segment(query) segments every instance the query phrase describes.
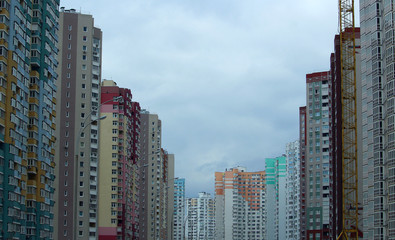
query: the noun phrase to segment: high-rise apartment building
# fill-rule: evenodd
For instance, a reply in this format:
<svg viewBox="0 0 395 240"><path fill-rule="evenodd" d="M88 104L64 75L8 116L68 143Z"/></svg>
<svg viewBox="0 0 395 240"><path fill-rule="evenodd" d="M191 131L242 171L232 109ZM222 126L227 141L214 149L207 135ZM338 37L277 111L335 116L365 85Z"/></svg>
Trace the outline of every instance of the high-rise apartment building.
<svg viewBox="0 0 395 240"><path fill-rule="evenodd" d="M299 217L300 223L300 233L299 238L302 240L306 240L306 202L307 198L306 191L306 162L305 158L306 140L306 107L299 107L299 132L300 154L300 179L299 183L300 191L300 213Z"/></svg>
<svg viewBox="0 0 395 240"><path fill-rule="evenodd" d="M166 239L171 238L167 236L172 236L174 197L174 154L170 154L166 151L162 149L161 142L161 136L162 130L161 121L156 114L151 114L147 111L141 110L141 116L140 154L141 163L140 208L139 212L140 216L139 220L140 228L140 239L146 240Z"/></svg>
<svg viewBox="0 0 395 240"><path fill-rule="evenodd" d="M79 13L74 10L66 10L62 7L59 19L60 24L59 43L59 58L61 63L58 69L59 80L57 84L58 91L57 98L57 127L56 132L57 140L55 163L56 161L56 198L55 219L56 230L54 239L97 239L98 235L98 207L98 192L99 126L100 89L101 69L101 56L102 34L101 30L95 27L93 16Z"/></svg>
<svg viewBox="0 0 395 240"><path fill-rule="evenodd" d="M286 214L285 235L286 233L285 239L292 240L300 240L300 142L298 141L287 143L286 148L286 184L285 189L286 209L285 207Z"/></svg>
<svg viewBox="0 0 395 240"><path fill-rule="evenodd" d="M174 181L174 204L173 225L173 240L184 240L185 238L185 227L186 209L185 188L185 179L183 178L176 178Z"/></svg>
<svg viewBox="0 0 395 240"><path fill-rule="evenodd" d="M342 172L343 168L342 159L343 155L342 150L343 135L342 130L342 102L340 48L340 36L336 35L334 41L334 51L331 55L330 61L331 67L330 71L312 73L306 75L306 107L300 107L300 169L301 173L300 184L300 239L335 239L341 232L343 227L342 216L343 207L342 194ZM357 133L362 131L360 79L359 69L359 45L360 41L359 28L355 28L356 64L357 110L356 114L357 122ZM359 192L359 199L362 199L362 182L360 177L358 184ZM362 148L361 135L357 139L358 149ZM357 170L361 175L362 167L361 160ZM362 159L362 154L359 150L357 159ZM360 207L358 213L363 213ZM348 33L351 29L345 29Z"/></svg>
<svg viewBox="0 0 395 240"><path fill-rule="evenodd" d="M280 240L286 238L286 172L287 168L286 163L286 159L285 155L280 157L272 158L265 158L266 184L265 202L266 214L266 239Z"/></svg>
<svg viewBox="0 0 395 240"><path fill-rule="evenodd" d="M393 1L383 0L374 1L360 0L361 42L362 122L362 156L363 172L362 176L363 180L363 233L365 239L395 239L395 122L394 103L395 99L394 90L395 70L394 51L395 47L394 34L395 27L394 22L395 5Z"/></svg>
<svg viewBox="0 0 395 240"><path fill-rule="evenodd" d="M265 238L267 229L266 218L266 186L266 175L265 171L253 172L246 172L246 168L242 167L238 167L222 172L215 172L215 239L221 240L222 239L230 240L243 239L261 239Z"/></svg>
<svg viewBox="0 0 395 240"><path fill-rule="evenodd" d="M39 0L37 1L0 1L0 165L0 234L2 239L53 239L54 226L53 221L54 191L54 161L56 85L57 76L56 69L58 64L57 57L59 0Z"/></svg>
<svg viewBox="0 0 395 240"><path fill-rule="evenodd" d="M341 80L340 45L340 36L336 34L334 41L334 53L332 53L330 58L331 66L330 70L331 74L330 89L330 126L330 141L331 162L332 169L331 173L333 181L332 182L332 200L331 205L332 211L331 215L332 226L331 224L332 236L339 236L343 228L342 215L342 207L343 203L342 196L342 167L343 169L342 159L343 155L342 150L342 141L342 110ZM357 118L357 143L358 175L358 198L360 203L362 203L362 152L362 126L361 103L361 92L360 69L360 29L355 27L356 62L356 90L357 97L356 104L357 110L356 114ZM363 210L362 205L359 209L359 213L361 216ZM352 29L346 29L346 32L350 33ZM360 225L360 230L362 221L359 221Z"/></svg>
<svg viewBox="0 0 395 240"><path fill-rule="evenodd" d="M305 135L305 146L301 147L305 149L304 159L301 164L302 169L304 168L305 175L304 180L305 187L302 188L302 194L306 194L303 209L306 209L304 217L305 221L305 233L307 239L332 239L333 235L332 229L331 206L333 199L332 190L331 166L332 162L330 154L330 85L331 77L330 72L318 72L306 75L306 86L307 102L305 115L305 119L300 118L305 124L305 131L300 133Z"/></svg>
<svg viewBox="0 0 395 240"><path fill-rule="evenodd" d="M100 116L103 120L100 125L100 144L99 153L100 154L98 183L99 197L98 207L99 211L98 228L99 239L138 239L138 193L137 188L138 182L133 182L138 180L136 166L139 156L138 148L139 140L139 134L140 110L139 103L132 103L132 92L128 89L118 87L114 81L110 80L103 80L101 86L101 97Z"/></svg>
<svg viewBox="0 0 395 240"><path fill-rule="evenodd" d="M215 204L214 200L209 193L204 192L200 192L197 198L187 198L187 210L186 233L187 239L192 240L217 240L214 236L215 232Z"/></svg>

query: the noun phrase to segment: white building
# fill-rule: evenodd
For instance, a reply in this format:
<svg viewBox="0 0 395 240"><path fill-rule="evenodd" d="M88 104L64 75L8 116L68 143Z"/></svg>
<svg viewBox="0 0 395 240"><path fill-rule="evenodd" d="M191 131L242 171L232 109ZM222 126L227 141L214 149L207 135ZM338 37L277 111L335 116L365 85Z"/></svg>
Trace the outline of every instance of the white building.
<svg viewBox="0 0 395 240"><path fill-rule="evenodd" d="M187 220L186 225L187 233L186 231L187 239L192 240L215 240L214 236L215 226L215 207L214 200L209 193L204 192L200 192L197 198L191 198L187 199Z"/></svg>
<svg viewBox="0 0 395 240"><path fill-rule="evenodd" d="M173 224L173 240L184 240L185 238L185 221L186 217L185 215L186 211L185 196L185 179L183 178L176 179L174 181L174 203Z"/></svg>
<svg viewBox="0 0 395 240"><path fill-rule="evenodd" d="M255 172L246 172L246 168L242 167L238 167L222 172L215 172L215 184L216 194L215 199L216 215L215 238L217 240L266 239L266 209L265 196L266 192L265 185L265 171Z"/></svg>
<svg viewBox="0 0 395 240"><path fill-rule="evenodd" d="M299 205L300 197L300 146L299 141L294 141L286 145L286 168L287 172L286 179L286 224L285 223L286 232L285 230L286 238L284 239L295 240L300 240L300 221L299 223L300 211Z"/></svg>

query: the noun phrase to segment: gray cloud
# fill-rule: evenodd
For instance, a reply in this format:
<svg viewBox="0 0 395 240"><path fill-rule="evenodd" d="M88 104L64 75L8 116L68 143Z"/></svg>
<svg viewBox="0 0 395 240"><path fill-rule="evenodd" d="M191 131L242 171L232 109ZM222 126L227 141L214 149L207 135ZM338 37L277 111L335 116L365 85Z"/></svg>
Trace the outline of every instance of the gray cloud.
<svg viewBox="0 0 395 240"><path fill-rule="evenodd" d="M187 195L194 196L200 191L214 192L214 172L239 165L246 166L248 170L263 170L265 158L281 155L285 148L285 144L298 138L298 107L305 104L305 73L328 70L330 54L333 48L333 39L337 31L337 2L330 0L317 1L305 0L296 1L228 0L198 0L137 1L119 0L115 5L103 0L71 0L60 3L68 8L76 8L93 15L96 23L104 32L103 53L103 77L115 80L119 86L130 88L136 101L152 112L158 113L163 122L163 146L176 155L176 176L186 177Z"/></svg>

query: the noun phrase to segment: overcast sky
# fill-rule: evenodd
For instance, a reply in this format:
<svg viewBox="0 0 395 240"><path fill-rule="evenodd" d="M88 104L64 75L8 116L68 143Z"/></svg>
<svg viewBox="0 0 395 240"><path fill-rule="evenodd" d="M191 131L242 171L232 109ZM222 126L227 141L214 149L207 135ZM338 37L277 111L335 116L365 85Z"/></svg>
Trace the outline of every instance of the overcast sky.
<svg viewBox="0 0 395 240"><path fill-rule="evenodd" d="M119 86L132 89L134 101L139 101L142 107L158 115L162 121L162 147L175 154L176 162L175 171L177 177L186 177L186 192L188 197L195 197L199 191L214 192L214 172L237 166L246 166L248 171L264 170L264 158L279 156L284 153L286 143L298 139L298 107L305 104L305 73L329 70L329 58L333 48L334 35L338 33L338 2L334 0L284 0L280 1L258 0L105 0L61 0L60 6L76 9L95 18L95 25L103 30L103 78L115 80Z"/></svg>

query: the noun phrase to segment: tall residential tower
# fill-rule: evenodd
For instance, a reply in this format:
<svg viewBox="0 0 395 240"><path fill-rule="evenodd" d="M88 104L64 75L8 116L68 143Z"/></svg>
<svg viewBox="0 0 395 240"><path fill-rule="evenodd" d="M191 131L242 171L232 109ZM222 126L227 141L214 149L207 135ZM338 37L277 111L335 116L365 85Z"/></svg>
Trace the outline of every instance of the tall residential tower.
<svg viewBox="0 0 395 240"><path fill-rule="evenodd" d="M140 226L140 239L146 240L165 239L169 239L172 235L174 203L174 154L170 154L162 148L161 141L162 125L161 121L156 114L151 114L145 110L141 110L141 116L140 154L141 164L140 207L139 212L140 216L139 220Z"/></svg>
<svg viewBox="0 0 395 240"><path fill-rule="evenodd" d="M139 178L137 173L138 167L139 154L138 150L139 138L140 108L138 103L132 101L132 95L129 89L118 87L114 81L110 80L103 80L101 88L101 98L100 117L104 118L100 125L100 146L99 150L100 156L98 182L99 180L99 218L98 222L99 232L99 239L139 239L138 230L138 193L137 188Z"/></svg>
<svg viewBox="0 0 395 240"><path fill-rule="evenodd" d="M215 235L215 205L214 200L209 193L204 192L200 192L197 198L187 198L187 210L186 233L187 239L196 239L215 240L214 233Z"/></svg>
<svg viewBox="0 0 395 240"><path fill-rule="evenodd" d="M0 8L0 170L0 229L1 237L5 239L54 239L53 233L54 229L53 219L55 167L54 157L55 151L55 120L56 88L55 84L58 77L56 70L58 64L57 55L59 4L59 0L37 0L33 1L0 1Z"/></svg>
<svg viewBox="0 0 395 240"><path fill-rule="evenodd" d="M186 208L185 189L185 179L183 178L179 178L174 180L174 204L173 225L173 239L176 240L184 240L185 238L185 213Z"/></svg>
<svg viewBox="0 0 395 240"><path fill-rule="evenodd" d="M395 111L395 40L395 29L394 18L395 10L394 1L388 0L379 0L375 1L361 0L360 5L361 35L361 59L362 99L362 122L363 126L362 135L362 153L363 175L359 177L363 179L363 225L364 239L395 239Z"/></svg>
<svg viewBox="0 0 395 240"><path fill-rule="evenodd" d="M56 149L56 201L57 205L55 211L56 239L97 239L98 195L98 165L99 153L98 149L99 139L99 116L100 94L101 64L101 54L102 34L101 30L95 27L93 16L79 13L74 10L66 10L62 8L60 15L59 56L61 63L58 69L59 79L57 83L58 91L56 108L58 113L56 133L58 137Z"/></svg>
<svg viewBox="0 0 395 240"><path fill-rule="evenodd" d="M215 172L215 179L215 239L222 240L243 239L247 238L254 239L265 239L267 228L266 201L266 175L265 171L253 172L246 172L246 168L242 167L228 169L224 172Z"/></svg>

